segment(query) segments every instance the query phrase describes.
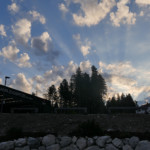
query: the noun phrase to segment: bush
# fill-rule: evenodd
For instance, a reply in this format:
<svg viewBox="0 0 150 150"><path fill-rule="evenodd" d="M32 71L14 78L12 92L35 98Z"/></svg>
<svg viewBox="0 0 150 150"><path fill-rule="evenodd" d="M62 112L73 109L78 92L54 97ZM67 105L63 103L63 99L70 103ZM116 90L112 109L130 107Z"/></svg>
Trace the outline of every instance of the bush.
<svg viewBox="0 0 150 150"><path fill-rule="evenodd" d="M92 120L88 120L84 122L83 122L80 124L79 124L77 128L70 133L71 137L72 136L74 135L79 137L80 136L84 137L85 136L91 137L95 136L99 136L103 135L103 131L102 130L96 121L94 119Z"/></svg>

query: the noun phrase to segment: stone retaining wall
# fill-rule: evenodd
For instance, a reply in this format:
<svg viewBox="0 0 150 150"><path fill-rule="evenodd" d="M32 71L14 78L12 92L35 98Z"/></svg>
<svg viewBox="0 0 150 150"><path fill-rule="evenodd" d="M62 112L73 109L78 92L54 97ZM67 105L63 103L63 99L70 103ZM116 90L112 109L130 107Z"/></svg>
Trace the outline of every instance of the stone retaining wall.
<svg viewBox="0 0 150 150"><path fill-rule="evenodd" d="M80 137L78 138L74 136L73 137L65 136L57 136L57 137L51 134L50 134L43 137L34 138L32 137L24 138L20 138L16 140L11 141L3 142L0 143L0 150L150 150L150 142L146 140L140 141L139 138L134 136L130 138L126 138L122 139L116 138L113 139L109 136L96 136L92 138L86 137Z"/></svg>

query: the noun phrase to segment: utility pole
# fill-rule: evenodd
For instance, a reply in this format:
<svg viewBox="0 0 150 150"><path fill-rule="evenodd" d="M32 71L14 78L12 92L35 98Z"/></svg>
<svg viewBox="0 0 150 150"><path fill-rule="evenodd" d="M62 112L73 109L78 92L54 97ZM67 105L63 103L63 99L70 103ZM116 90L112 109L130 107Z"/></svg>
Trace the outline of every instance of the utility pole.
<svg viewBox="0 0 150 150"><path fill-rule="evenodd" d="M5 87L7 83L7 79L11 78L7 76L5 76Z"/></svg>

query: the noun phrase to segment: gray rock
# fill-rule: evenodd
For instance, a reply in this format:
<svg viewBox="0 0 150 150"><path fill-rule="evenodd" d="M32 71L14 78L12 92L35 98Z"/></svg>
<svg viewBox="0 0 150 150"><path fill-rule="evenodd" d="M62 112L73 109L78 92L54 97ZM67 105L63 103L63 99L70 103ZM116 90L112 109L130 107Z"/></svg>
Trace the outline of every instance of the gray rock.
<svg viewBox="0 0 150 150"><path fill-rule="evenodd" d="M112 144L107 144L105 148L105 150L119 150Z"/></svg>
<svg viewBox="0 0 150 150"><path fill-rule="evenodd" d="M22 147L16 147L15 150L30 150L30 147L29 146L26 146Z"/></svg>
<svg viewBox="0 0 150 150"><path fill-rule="evenodd" d="M94 145L95 146L91 146L85 149L86 150L101 150L99 147Z"/></svg>
<svg viewBox="0 0 150 150"><path fill-rule="evenodd" d="M0 150L9 150L14 149L14 141L8 141L6 142L1 142L0 145Z"/></svg>
<svg viewBox="0 0 150 150"><path fill-rule="evenodd" d="M124 145L122 148L122 150L133 150L131 146L129 145Z"/></svg>
<svg viewBox="0 0 150 150"><path fill-rule="evenodd" d="M37 149L40 150L46 150L45 146L41 146Z"/></svg>
<svg viewBox="0 0 150 150"><path fill-rule="evenodd" d="M146 140L142 141L140 141L136 147L135 150L150 150L150 142Z"/></svg>
<svg viewBox="0 0 150 150"><path fill-rule="evenodd" d="M126 138L122 140L124 145L129 145L129 138Z"/></svg>
<svg viewBox="0 0 150 150"><path fill-rule="evenodd" d="M27 139L27 143L30 147L31 148L38 148L40 145L40 141L36 138L30 137Z"/></svg>
<svg viewBox="0 0 150 150"><path fill-rule="evenodd" d="M47 145L46 150L60 150L60 145L58 144L53 144L55 145L48 146Z"/></svg>
<svg viewBox="0 0 150 150"><path fill-rule="evenodd" d="M112 140L113 145L117 147L118 148L122 148L123 144L122 140L118 139L120 138L114 138L116 139Z"/></svg>
<svg viewBox="0 0 150 150"><path fill-rule="evenodd" d="M94 144L94 140L92 138L88 138L87 141L87 145L88 147Z"/></svg>
<svg viewBox="0 0 150 150"><path fill-rule="evenodd" d="M25 138L18 138L20 139L15 140L15 146L18 147L22 147L26 145L27 143L27 139Z"/></svg>
<svg viewBox="0 0 150 150"><path fill-rule="evenodd" d="M93 139L96 140L98 139L98 136L94 136Z"/></svg>
<svg viewBox="0 0 150 150"><path fill-rule="evenodd" d="M49 134L49 135L44 136L42 140L42 144L46 146L49 146L56 143L55 142L56 139L54 135Z"/></svg>
<svg viewBox="0 0 150 150"><path fill-rule="evenodd" d="M61 149L62 150L79 150L76 145L72 144L66 147Z"/></svg>
<svg viewBox="0 0 150 150"><path fill-rule="evenodd" d="M134 136L135 137L131 137L129 140L129 145L133 148L135 148L138 143L139 143L139 138Z"/></svg>
<svg viewBox="0 0 150 150"><path fill-rule="evenodd" d="M60 146L63 147L67 146L72 142L72 138L67 136L63 136L65 137L61 137Z"/></svg>
<svg viewBox="0 0 150 150"><path fill-rule="evenodd" d="M72 141L73 144L75 144L77 140L77 137L75 136L73 136Z"/></svg>
<svg viewBox="0 0 150 150"><path fill-rule="evenodd" d="M96 144L100 147L105 147L106 141L108 141L110 138L110 136L102 136L100 137L96 140Z"/></svg>
<svg viewBox="0 0 150 150"><path fill-rule="evenodd" d="M81 150L85 148L86 146L86 142L85 138L79 138L76 143L77 147Z"/></svg>

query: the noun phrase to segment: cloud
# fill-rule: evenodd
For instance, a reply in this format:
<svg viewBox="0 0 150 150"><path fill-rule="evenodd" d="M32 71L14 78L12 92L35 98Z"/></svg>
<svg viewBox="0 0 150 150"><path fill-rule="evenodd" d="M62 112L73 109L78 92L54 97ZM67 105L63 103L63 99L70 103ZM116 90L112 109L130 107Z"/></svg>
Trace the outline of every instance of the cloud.
<svg viewBox="0 0 150 150"><path fill-rule="evenodd" d="M62 3L58 5L60 11L64 14L65 14L69 11L65 4L63 3Z"/></svg>
<svg viewBox="0 0 150 150"><path fill-rule="evenodd" d="M12 30L15 36L15 37L19 43L24 44L22 45L27 45L28 42L31 37L31 22L28 20L24 18L25 19L20 19L20 20L16 22L16 24L12 26Z"/></svg>
<svg viewBox="0 0 150 150"><path fill-rule="evenodd" d="M2 84L2 79L0 77L0 84Z"/></svg>
<svg viewBox="0 0 150 150"><path fill-rule="evenodd" d="M48 52L49 49L50 51L50 48L52 40L49 34L47 33L49 32L43 32L41 36L32 38L31 41L31 46L37 50L41 52Z"/></svg>
<svg viewBox="0 0 150 150"><path fill-rule="evenodd" d="M0 57L1 55L4 59L8 59L11 63L12 62L18 66L22 68L24 67L28 67L28 68L32 66L30 62L29 63L30 58L27 53L24 53L20 55L20 58L18 58L18 53L21 51L14 45L9 45L7 46L2 48L2 51L0 51Z"/></svg>
<svg viewBox="0 0 150 150"><path fill-rule="evenodd" d="M28 54L26 53L22 53L24 54L21 54L19 59L17 60L18 64L18 66L22 68L25 67L29 68L32 67L31 63L29 62L30 58Z"/></svg>
<svg viewBox="0 0 150 150"><path fill-rule="evenodd" d="M97 0L73 0L73 4L74 3L80 4L80 10L78 14L74 13L72 14L73 18L74 21L76 25L81 26L86 26L91 27L89 26L97 25L100 21L104 19L111 10L115 4L115 0L103 0L100 2Z"/></svg>
<svg viewBox="0 0 150 150"><path fill-rule="evenodd" d="M13 80L10 86L16 89L18 89L25 92L30 93L31 93L32 85L28 80L23 73L19 73L18 75L17 73L16 79Z"/></svg>
<svg viewBox="0 0 150 150"><path fill-rule="evenodd" d="M91 66L92 66L90 61L88 60L86 61L80 62L80 65L79 65L82 71L87 73L91 74Z"/></svg>
<svg viewBox="0 0 150 150"><path fill-rule="evenodd" d="M0 51L0 56L2 56L6 59L7 59L12 62L15 62L17 58L17 54L19 53L19 49L16 48L16 46L10 45L8 46L7 46L3 48L2 47L2 51Z"/></svg>
<svg viewBox="0 0 150 150"><path fill-rule="evenodd" d="M139 15L140 16L144 16L144 12L142 10Z"/></svg>
<svg viewBox="0 0 150 150"><path fill-rule="evenodd" d="M45 17L38 12L36 11L29 11L28 13L31 15L33 20L36 21L36 20L42 23L43 24L47 23L46 22L46 21Z"/></svg>
<svg viewBox="0 0 150 150"><path fill-rule="evenodd" d="M73 38L76 42L79 47L81 52L82 52L83 56L85 56L89 54L91 49L91 43L87 38L85 41L81 40L80 35L81 34L75 34L77 35L73 35Z"/></svg>
<svg viewBox="0 0 150 150"><path fill-rule="evenodd" d="M19 10L19 5L18 7L16 3L12 3L11 5L8 5L8 10L12 13L17 13Z"/></svg>
<svg viewBox="0 0 150 150"><path fill-rule="evenodd" d="M135 0L135 2L139 5L150 5L150 0Z"/></svg>
<svg viewBox="0 0 150 150"><path fill-rule="evenodd" d="M117 4L117 12L113 13L115 12L110 13L110 20L112 21L113 25L119 27L121 23L123 24L127 24L132 25L130 24L135 24L136 20L136 13L134 13L130 12L129 8L130 7L126 5L131 1L129 0L123 0L125 1L120 0Z"/></svg>
<svg viewBox="0 0 150 150"><path fill-rule="evenodd" d="M0 24L0 35L3 36L7 36L6 33L5 29L3 24Z"/></svg>

